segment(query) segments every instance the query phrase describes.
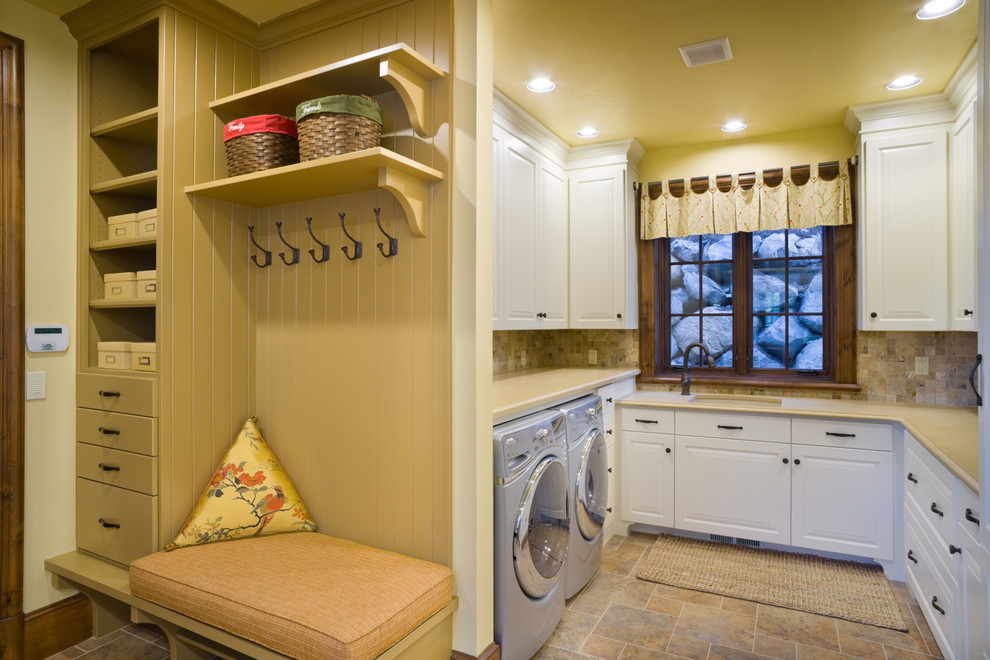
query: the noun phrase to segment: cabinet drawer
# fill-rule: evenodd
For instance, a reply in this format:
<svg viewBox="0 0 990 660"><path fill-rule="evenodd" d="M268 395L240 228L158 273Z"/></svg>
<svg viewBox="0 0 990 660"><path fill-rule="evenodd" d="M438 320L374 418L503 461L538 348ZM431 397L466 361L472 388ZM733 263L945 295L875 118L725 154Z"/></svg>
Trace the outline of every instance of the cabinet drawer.
<svg viewBox="0 0 990 660"><path fill-rule="evenodd" d="M79 442L152 456L157 454L157 418L122 414L87 408L77 408L76 437Z"/></svg>
<svg viewBox="0 0 990 660"><path fill-rule="evenodd" d="M606 449L608 472L608 482L610 489L615 481L615 477L617 472L617 468L614 444L607 444Z"/></svg>
<svg viewBox="0 0 990 660"><path fill-rule="evenodd" d="M955 541L956 492L956 478L928 452L915 441L906 443L905 458L906 481L905 479L906 506L914 506L919 519L928 521L941 537L945 544Z"/></svg>
<svg viewBox="0 0 990 660"><path fill-rule="evenodd" d="M794 418L792 422L792 442L795 444L840 447L886 451L893 451L893 426L886 423L878 423L858 422L839 419L802 419Z"/></svg>
<svg viewBox="0 0 990 660"><path fill-rule="evenodd" d="M158 550L158 514L157 497L134 492L81 478L76 479L76 541L79 548L124 564Z"/></svg>
<svg viewBox="0 0 990 660"><path fill-rule="evenodd" d="M905 537L906 553L910 553L906 562L906 570L909 584L941 648L947 650L956 648L959 626L962 614L957 580L943 563L934 558L935 551L930 540L920 529L917 521L912 521L910 512L906 521ZM936 606L945 612L939 611Z"/></svg>
<svg viewBox="0 0 990 660"><path fill-rule="evenodd" d="M699 412L678 410L676 414L675 426L677 435L729 438L784 443L790 443L791 420L787 417L756 415L725 412Z"/></svg>
<svg viewBox="0 0 990 660"><path fill-rule="evenodd" d="M155 382L152 378L131 377L127 376L85 373L78 373L77 378L77 405L85 408L147 416L157 416L157 398L155 394Z"/></svg>
<svg viewBox="0 0 990 660"><path fill-rule="evenodd" d="M983 545L982 538L980 532L982 524L986 522L985 511L982 506L979 496L968 487L960 483L958 487L958 512L957 516L958 526L961 534L958 538L960 544L967 543L974 547ZM965 539L962 535L968 536L969 540Z"/></svg>
<svg viewBox="0 0 990 660"><path fill-rule="evenodd" d="M624 407L620 408L622 430L662 433L674 433L674 411L668 409L641 407Z"/></svg>
<svg viewBox="0 0 990 660"><path fill-rule="evenodd" d="M945 540L940 533L927 523L914 506L908 504L905 508L905 537L910 546L908 550L922 545L930 561L940 570L943 576L943 581L950 582L954 589L958 584L961 562L961 553L950 553L950 542ZM916 563L909 558L908 564Z"/></svg>
<svg viewBox="0 0 990 660"><path fill-rule="evenodd" d="M157 466L158 458L81 443L77 445L76 460L76 476L151 495L158 495Z"/></svg>

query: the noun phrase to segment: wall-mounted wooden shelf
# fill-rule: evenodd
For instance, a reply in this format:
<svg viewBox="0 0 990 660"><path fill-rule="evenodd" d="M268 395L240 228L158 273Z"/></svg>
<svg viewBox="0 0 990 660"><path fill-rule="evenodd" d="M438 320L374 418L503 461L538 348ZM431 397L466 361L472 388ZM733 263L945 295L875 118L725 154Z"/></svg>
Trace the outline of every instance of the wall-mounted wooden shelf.
<svg viewBox="0 0 990 660"><path fill-rule="evenodd" d="M107 137L121 140L144 146L155 147L157 143L157 128L158 110L156 106L124 117L95 126L90 133L93 138Z"/></svg>
<svg viewBox="0 0 990 660"><path fill-rule="evenodd" d="M104 240L91 242L89 246L90 251L103 251L119 249L139 248L143 248L151 250L155 249L157 238L156 236L142 236L134 238L111 240Z"/></svg>
<svg viewBox="0 0 990 660"><path fill-rule="evenodd" d="M157 186L157 170L150 171L92 184L90 190L92 194L107 193L113 193L131 195L141 197L155 197Z"/></svg>
<svg viewBox="0 0 990 660"><path fill-rule="evenodd" d="M260 207L373 190L384 188L395 196L404 210L412 233L417 237L424 237L428 196L431 184L443 179L443 173L386 149L380 147L316 160L185 187L186 193L234 203Z"/></svg>
<svg viewBox="0 0 990 660"><path fill-rule="evenodd" d="M334 94L365 94L371 96L393 90L398 92L407 110L413 128L420 136L429 137L434 132L428 121L428 95L430 83L445 76L445 72L421 55L401 42L393 45L340 61L214 101L209 106L226 120L252 115L277 113L294 118L296 106L306 100Z"/></svg>
<svg viewBox="0 0 990 660"><path fill-rule="evenodd" d="M92 309L113 309L136 308L155 308L157 300L153 298L146 299L98 299L89 301L89 307Z"/></svg>

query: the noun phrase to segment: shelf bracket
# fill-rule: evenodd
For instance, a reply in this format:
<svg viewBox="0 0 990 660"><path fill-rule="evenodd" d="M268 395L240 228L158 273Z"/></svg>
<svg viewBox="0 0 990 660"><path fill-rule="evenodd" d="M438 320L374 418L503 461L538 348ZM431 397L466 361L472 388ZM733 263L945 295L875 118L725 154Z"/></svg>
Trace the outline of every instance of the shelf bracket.
<svg viewBox="0 0 990 660"><path fill-rule="evenodd" d="M386 189L394 195L404 211L411 230L415 237L421 238L426 236L425 225L426 219L429 184L425 181L390 167L383 167L378 169L378 181L379 187Z"/></svg>
<svg viewBox="0 0 990 660"><path fill-rule="evenodd" d="M420 137L430 137L433 132L428 130L427 119L427 94L429 87L429 82L393 57L389 56L379 61L380 77L388 82L396 89L405 106L413 128Z"/></svg>

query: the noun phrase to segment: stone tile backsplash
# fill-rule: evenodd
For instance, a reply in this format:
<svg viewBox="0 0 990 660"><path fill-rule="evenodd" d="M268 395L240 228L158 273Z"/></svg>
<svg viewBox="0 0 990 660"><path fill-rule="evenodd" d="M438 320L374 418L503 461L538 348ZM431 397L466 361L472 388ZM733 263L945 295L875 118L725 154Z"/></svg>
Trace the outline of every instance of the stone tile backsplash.
<svg viewBox="0 0 990 660"><path fill-rule="evenodd" d="M968 376L977 355L977 334L962 332L857 332L857 381L863 388L857 393L821 391L704 386L695 381L695 391L723 392L817 398L837 398L929 404L975 406L976 398L968 384ZM499 373L532 367L589 367L589 351L596 351L598 367L638 367L638 330L536 330L530 331L494 331L493 336L493 372ZM916 357L928 357L929 374L915 374ZM646 389L674 389L662 386L642 386Z"/></svg>

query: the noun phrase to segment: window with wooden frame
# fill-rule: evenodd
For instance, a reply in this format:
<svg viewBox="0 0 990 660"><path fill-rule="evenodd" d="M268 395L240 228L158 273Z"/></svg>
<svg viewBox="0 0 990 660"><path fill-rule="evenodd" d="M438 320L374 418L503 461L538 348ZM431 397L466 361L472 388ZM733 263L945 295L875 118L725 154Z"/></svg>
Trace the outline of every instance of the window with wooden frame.
<svg viewBox="0 0 990 660"><path fill-rule="evenodd" d="M639 241L640 351L640 382L669 383L679 380L686 357L690 359L692 379L697 383L782 388L856 389L855 344L856 322L855 225L845 225L724 234L709 234ZM687 357L683 350L693 342L703 342L711 351L716 366L709 368L696 348Z"/></svg>

